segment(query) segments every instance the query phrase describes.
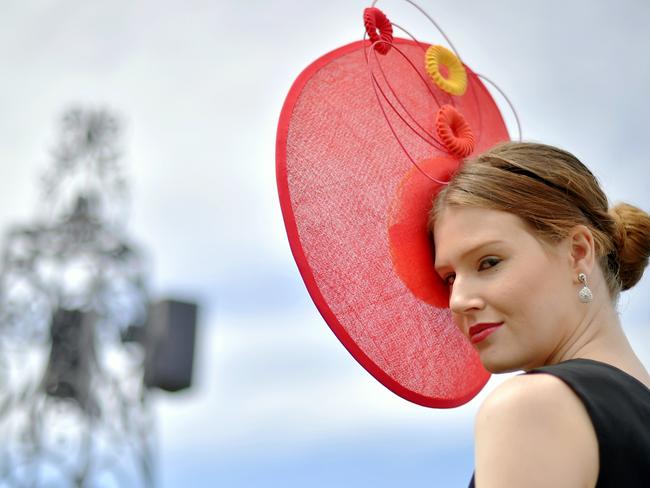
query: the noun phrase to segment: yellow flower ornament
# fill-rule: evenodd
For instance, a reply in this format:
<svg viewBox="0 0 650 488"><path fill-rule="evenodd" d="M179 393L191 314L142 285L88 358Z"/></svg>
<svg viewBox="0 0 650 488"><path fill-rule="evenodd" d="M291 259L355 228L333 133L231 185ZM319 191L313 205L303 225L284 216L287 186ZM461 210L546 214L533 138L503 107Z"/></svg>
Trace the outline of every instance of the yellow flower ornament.
<svg viewBox="0 0 650 488"><path fill-rule="evenodd" d="M464 66L452 51L440 45L431 45L427 50L425 56L425 68L428 74L440 89L450 94L460 96L464 94L467 88L467 76ZM448 73L447 77L443 76L440 70L440 65L444 65L447 69Z"/></svg>

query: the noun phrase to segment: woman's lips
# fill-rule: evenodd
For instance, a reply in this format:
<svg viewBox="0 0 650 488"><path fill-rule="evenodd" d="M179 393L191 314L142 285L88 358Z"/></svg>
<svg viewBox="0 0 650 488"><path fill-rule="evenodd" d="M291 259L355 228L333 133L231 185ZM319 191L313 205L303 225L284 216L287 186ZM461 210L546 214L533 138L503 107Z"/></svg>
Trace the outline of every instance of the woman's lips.
<svg viewBox="0 0 650 488"><path fill-rule="evenodd" d="M474 344L477 344L487 337L501 326L503 322L498 323L483 323L477 324L469 328L470 341Z"/></svg>

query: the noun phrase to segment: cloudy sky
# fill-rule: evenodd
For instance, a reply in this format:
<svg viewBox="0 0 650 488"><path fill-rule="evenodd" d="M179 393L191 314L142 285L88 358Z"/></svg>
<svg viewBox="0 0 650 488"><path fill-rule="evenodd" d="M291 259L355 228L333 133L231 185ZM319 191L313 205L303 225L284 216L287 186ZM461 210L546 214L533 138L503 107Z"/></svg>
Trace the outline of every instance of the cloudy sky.
<svg viewBox="0 0 650 488"><path fill-rule="evenodd" d="M199 300L201 309L194 388L180 395L154 394L158 440L158 476L161 486L392 486L399 483L447 487L466 484L472 472L472 419L485 392L468 404L455 410L433 410L413 405L393 395L359 367L338 342L313 307L293 261L285 235L276 192L274 158L276 125L282 104L294 78L316 57L362 37L361 11L369 4L355 0L305 1L144 1L2 0L0 12L0 228L35 218L39 196L37 181L48 164L59 116L72 104L112 109L124 120L124 164L131 183L130 235L149 250L152 265L151 286L156 295ZM443 26L468 65L498 82L518 109L526 139L559 145L575 153L595 172L613 201L625 200L650 210L649 158L647 148L650 113L649 3L640 1L420 1L421 5ZM650 279L622 297L620 306L625 328L644 363L650 366ZM441 36L406 1L388 0L378 4L395 22L406 26L422 40L442 44ZM493 378L485 391L490 391L500 378Z"/></svg>

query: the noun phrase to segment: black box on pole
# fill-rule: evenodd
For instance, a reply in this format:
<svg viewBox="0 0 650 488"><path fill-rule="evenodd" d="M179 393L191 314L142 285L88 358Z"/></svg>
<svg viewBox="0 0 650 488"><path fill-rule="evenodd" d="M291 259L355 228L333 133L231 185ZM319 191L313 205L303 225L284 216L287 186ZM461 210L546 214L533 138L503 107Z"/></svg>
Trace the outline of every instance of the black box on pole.
<svg viewBox="0 0 650 488"><path fill-rule="evenodd" d="M144 377L145 385L150 388L155 387L172 392L191 387L192 382L193 362L195 343L197 315L197 304L174 300L164 300L151 305L146 327L145 348L146 353Z"/></svg>

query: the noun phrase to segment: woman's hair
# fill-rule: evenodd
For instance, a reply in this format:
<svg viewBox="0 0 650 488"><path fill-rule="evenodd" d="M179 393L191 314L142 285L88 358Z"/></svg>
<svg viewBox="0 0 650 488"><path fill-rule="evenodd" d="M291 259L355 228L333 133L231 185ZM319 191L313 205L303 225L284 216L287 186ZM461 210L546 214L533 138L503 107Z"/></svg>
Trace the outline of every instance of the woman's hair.
<svg viewBox="0 0 650 488"><path fill-rule="evenodd" d="M624 203L609 208L607 199L594 175L572 154L551 146L534 143L509 142L500 144L463 164L452 180L439 194L430 213L429 227L432 231L437 215L447 206L470 206L501 210L517 215L530 225L540 240L559 243L575 225L582 224L588 227L594 236L596 253L611 295L614 300L620 291L629 289L639 281L647 264L650 253L650 215L637 207Z"/></svg>

